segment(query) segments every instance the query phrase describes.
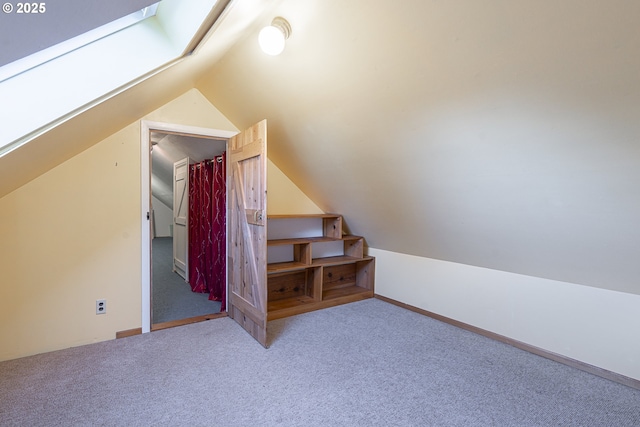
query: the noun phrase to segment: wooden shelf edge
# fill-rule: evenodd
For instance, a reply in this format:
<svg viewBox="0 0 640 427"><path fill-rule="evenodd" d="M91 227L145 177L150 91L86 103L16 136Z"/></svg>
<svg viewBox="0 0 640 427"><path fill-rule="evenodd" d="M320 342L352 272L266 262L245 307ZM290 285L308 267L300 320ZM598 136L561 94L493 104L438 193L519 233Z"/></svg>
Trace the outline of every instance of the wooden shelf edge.
<svg viewBox="0 0 640 427"><path fill-rule="evenodd" d="M285 298L274 301L268 302L268 312L275 311L286 310L299 307L300 306L305 306L316 302L312 297L308 296L295 296L293 297Z"/></svg>
<svg viewBox="0 0 640 427"><path fill-rule="evenodd" d="M324 242L340 241L344 239L337 238L327 237L305 237L301 238L295 238L279 239L275 239L267 240L267 246L288 245L303 244Z"/></svg>
<svg viewBox="0 0 640 427"><path fill-rule="evenodd" d="M345 304L375 297L372 290L363 289L363 292L353 294L316 302L305 303L298 306L269 311L267 315L267 321L275 320L318 310Z"/></svg>
<svg viewBox="0 0 640 427"><path fill-rule="evenodd" d="M332 266L348 264L365 261L373 260L375 258L371 256L364 256L361 258L357 257L345 256L335 256L337 257L316 258L312 260L310 267L328 266Z"/></svg>
<svg viewBox="0 0 640 427"><path fill-rule="evenodd" d="M353 235L346 235L346 234L342 236L341 240L357 240L365 238L363 236Z"/></svg>
<svg viewBox="0 0 640 427"><path fill-rule="evenodd" d="M339 214L323 213L325 214L275 214L267 215L267 219L291 219L302 218L300 219L309 218L337 218L342 216Z"/></svg>
<svg viewBox="0 0 640 427"><path fill-rule="evenodd" d="M273 239L267 240L267 245L269 246L288 245L303 244L325 242L348 241L359 240L364 238L361 236L350 235L346 235L340 238L335 238L323 236L313 237L294 238L280 239Z"/></svg>
<svg viewBox="0 0 640 427"><path fill-rule="evenodd" d="M347 287L331 289L323 292L322 297L322 302L328 301L339 300L343 298L350 298L356 296L369 294L372 297L374 294L373 290L353 285Z"/></svg>
<svg viewBox="0 0 640 427"><path fill-rule="evenodd" d="M298 262L286 262L282 263L275 263L267 264L267 273L268 275L272 274L288 272L299 271L304 270L309 267L311 267L311 265L306 264Z"/></svg>
<svg viewBox="0 0 640 427"><path fill-rule="evenodd" d="M349 264L353 263L373 260L375 258L371 256L363 256L363 258L346 256L338 256L334 257L318 258L313 259L311 264L306 264L298 262L293 262L275 263L267 264L267 274L272 274L297 271L309 268L314 268L324 266L333 266Z"/></svg>

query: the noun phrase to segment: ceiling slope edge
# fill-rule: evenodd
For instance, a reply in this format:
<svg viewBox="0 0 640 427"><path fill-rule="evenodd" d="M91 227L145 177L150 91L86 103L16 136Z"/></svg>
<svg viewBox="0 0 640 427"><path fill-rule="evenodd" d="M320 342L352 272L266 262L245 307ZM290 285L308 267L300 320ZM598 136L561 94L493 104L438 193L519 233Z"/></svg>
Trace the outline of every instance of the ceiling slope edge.
<svg viewBox="0 0 640 427"><path fill-rule="evenodd" d="M198 75L220 58L241 35L238 30L249 25L244 8L236 6L244 0L225 0L213 9L184 52L184 56L77 109L20 139L15 148L0 157L0 198L8 194L137 120L195 87L195 81ZM206 20L210 28L205 32Z"/></svg>

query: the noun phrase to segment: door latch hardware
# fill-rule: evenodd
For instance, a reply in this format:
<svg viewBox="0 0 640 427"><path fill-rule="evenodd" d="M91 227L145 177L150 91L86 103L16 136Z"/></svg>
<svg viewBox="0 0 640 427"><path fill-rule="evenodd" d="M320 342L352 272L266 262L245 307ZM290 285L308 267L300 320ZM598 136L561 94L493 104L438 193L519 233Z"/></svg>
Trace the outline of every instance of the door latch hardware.
<svg viewBox="0 0 640 427"><path fill-rule="evenodd" d="M253 225L264 226L264 216L263 211L259 210L248 209L245 211L247 220L248 223Z"/></svg>

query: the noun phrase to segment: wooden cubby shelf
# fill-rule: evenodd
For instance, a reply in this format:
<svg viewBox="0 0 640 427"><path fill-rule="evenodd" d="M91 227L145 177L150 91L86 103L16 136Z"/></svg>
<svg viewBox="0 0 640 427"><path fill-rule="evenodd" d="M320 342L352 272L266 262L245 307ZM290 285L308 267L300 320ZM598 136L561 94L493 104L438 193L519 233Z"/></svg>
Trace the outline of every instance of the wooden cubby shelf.
<svg viewBox="0 0 640 427"><path fill-rule="evenodd" d="M313 259L312 264L314 266L331 266L345 264L351 264L357 261L360 261L374 259L371 257L366 257L360 258L348 256L335 256L333 257L319 258Z"/></svg>
<svg viewBox="0 0 640 427"><path fill-rule="evenodd" d="M308 266L299 262L283 262L279 263L267 264L267 274L271 274L281 272L287 272L306 269Z"/></svg>
<svg viewBox="0 0 640 427"><path fill-rule="evenodd" d="M303 244L335 241L335 238L325 237L310 237L308 238L294 238L282 239L268 240L267 246L287 245L298 244Z"/></svg>
<svg viewBox="0 0 640 427"><path fill-rule="evenodd" d="M268 248L291 247L286 259L269 260L267 265L268 301L268 321L373 297L374 287L375 258L364 255L364 237L342 234L342 216L334 214L319 214L317 215L268 215L268 232L276 222L280 225L274 228L275 237L268 237ZM329 244L330 248L319 248L323 244ZM313 255L315 245L319 255ZM340 254L336 254L337 248L341 249Z"/></svg>

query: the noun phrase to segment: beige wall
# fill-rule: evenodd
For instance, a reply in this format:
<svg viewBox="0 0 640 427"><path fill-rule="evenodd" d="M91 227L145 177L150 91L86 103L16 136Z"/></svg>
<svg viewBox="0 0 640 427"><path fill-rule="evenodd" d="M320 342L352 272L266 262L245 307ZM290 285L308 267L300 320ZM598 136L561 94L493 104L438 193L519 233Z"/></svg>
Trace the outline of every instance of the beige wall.
<svg viewBox="0 0 640 427"><path fill-rule="evenodd" d="M267 208L268 214L276 215L277 214L310 214L323 213L323 211L298 188L271 160L268 160L267 169L267 195L268 193Z"/></svg>
<svg viewBox="0 0 640 427"><path fill-rule="evenodd" d="M3 273L0 289L0 361L114 338L116 332L141 327L141 321L140 138L140 120L133 123L90 148L0 199L0 269ZM193 89L143 118L152 121L236 131L234 124L228 120L197 91ZM269 160L268 172L270 177L268 184L270 213L320 212L318 208ZM107 299L107 314L95 315L95 299Z"/></svg>
<svg viewBox="0 0 640 427"><path fill-rule="evenodd" d="M406 0L401 2L317 0L280 0L273 3L273 14L286 17L293 29L284 52L275 58L257 54L257 25L196 83L204 95L241 127L264 115L273 121L270 158L322 209L343 214L351 232L363 235L377 258L376 290L384 295L608 369L638 378L640 355L637 339L640 286L640 191L640 106L639 2L623 0L504 1L500 0L440 2ZM326 32L326 22L332 22L332 31Z"/></svg>
<svg viewBox="0 0 640 427"><path fill-rule="evenodd" d="M139 139L137 125L132 125L0 199L0 270L3 274L0 290L0 360L114 338L115 331L137 327L140 321L139 261L140 257L139 194ZM96 316L95 299L108 299L107 315Z"/></svg>
<svg viewBox="0 0 640 427"><path fill-rule="evenodd" d="M620 0L429 1L405 0L401 2L318 0L274 0L273 14L286 17L293 28L285 50L278 58L260 54L256 42L259 25L237 44L196 83L199 90L239 127L264 117L272 120L270 157L321 209L344 214L352 232L364 235L371 246L392 251L640 295L640 228L637 221L640 216L640 109L639 2Z"/></svg>
<svg viewBox="0 0 640 427"><path fill-rule="evenodd" d="M115 332L139 327L141 323L140 260L140 125L138 120L90 148L0 199L0 270L3 274L0 290L0 361L32 354L114 338ZM145 117L149 120L169 122L195 126L235 130L234 126L197 91L192 90ZM98 316L95 312L95 299L107 299L107 314Z"/></svg>

